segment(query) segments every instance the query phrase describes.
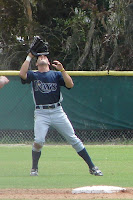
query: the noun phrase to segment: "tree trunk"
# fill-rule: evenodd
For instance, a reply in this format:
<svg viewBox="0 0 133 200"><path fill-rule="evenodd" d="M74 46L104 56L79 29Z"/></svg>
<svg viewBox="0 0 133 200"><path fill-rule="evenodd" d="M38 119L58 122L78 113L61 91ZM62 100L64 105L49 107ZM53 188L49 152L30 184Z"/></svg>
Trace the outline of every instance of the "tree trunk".
<svg viewBox="0 0 133 200"><path fill-rule="evenodd" d="M78 69L82 67L79 66L82 66L86 58L89 53L91 45L91 42L94 34L95 28L95 24L96 22L95 17L91 23L91 24L90 28L88 32L87 39L83 53L79 59L77 63L77 64L76 70L80 70Z"/></svg>
<svg viewBox="0 0 133 200"><path fill-rule="evenodd" d="M30 37L28 38L32 37L33 29L32 23L33 19L32 16L32 12L31 5L29 0L23 0L23 3L26 16L28 20L27 31L26 29L27 35Z"/></svg>

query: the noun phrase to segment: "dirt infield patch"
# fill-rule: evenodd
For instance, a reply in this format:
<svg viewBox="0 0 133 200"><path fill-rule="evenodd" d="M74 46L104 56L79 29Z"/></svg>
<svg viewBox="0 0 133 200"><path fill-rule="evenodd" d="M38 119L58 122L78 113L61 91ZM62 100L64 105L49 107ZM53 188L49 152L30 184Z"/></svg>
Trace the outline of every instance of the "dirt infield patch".
<svg viewBox="0 0 133 200"><path fill-rule="evenodd" d="M126 191L122 192L115 193L109 194L72 194L72 189L0 189L0 199L11 199L16 200L20 199L27 200L48 200L57 199L61 200L68 199L66 200L73 199L83 199L81 200L88 199L133 199L133 188L126 188Z"/></svg>

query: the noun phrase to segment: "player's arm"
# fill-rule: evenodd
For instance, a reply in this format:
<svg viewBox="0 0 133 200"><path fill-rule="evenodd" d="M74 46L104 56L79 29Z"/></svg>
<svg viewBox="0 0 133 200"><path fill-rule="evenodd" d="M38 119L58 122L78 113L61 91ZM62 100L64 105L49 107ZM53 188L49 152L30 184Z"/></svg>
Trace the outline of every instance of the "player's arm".
<svg viewBox="0 0 133 200"><path fill-rule="evenodd" d="M64 79L65 84L67 88L72 88L74 85L72 78L69 76L65 70L64 68L62 72L61 70L62 74L62 75Z"/></svg>
<svg viewBox="0 0 133 200"><path fill-rule="evenodd" d="M52 66L56 68L57 70L61 71L65 84L67 88L72 88L74 85L72 78L68 75L63 66L59 61L53 61L53 62Z"/></svg>
<svg viewBox="0 0 133 200"><path fill-rule="evenodd" d="M31 53L29 53L26 59L22 65L20 70L19 75L23 80L26 80L27 78L27 74L30 64L31 59L34 57Z"/></svg>

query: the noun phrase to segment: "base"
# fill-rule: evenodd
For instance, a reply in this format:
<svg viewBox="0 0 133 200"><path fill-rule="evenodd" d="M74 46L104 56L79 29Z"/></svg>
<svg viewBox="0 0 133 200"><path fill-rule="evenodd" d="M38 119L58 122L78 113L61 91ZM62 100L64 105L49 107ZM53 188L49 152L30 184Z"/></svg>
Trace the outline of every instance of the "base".
<svg viewBox="0 0 133 200"><path fill-rule="evenodd" d="M113 193L127 190L124 188L112 186L85 186L87 187L76 188L72 190L73 195L74 194L85 193Z"/></svg>

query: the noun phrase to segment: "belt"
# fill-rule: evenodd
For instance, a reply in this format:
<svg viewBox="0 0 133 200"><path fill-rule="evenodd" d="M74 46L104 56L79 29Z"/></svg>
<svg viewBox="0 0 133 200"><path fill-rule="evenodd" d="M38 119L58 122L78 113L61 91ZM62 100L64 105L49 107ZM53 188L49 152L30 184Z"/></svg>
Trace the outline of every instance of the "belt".
<svg viewBox="0 0 133 200"><path fill-rule="evenodd" d="M57 107L61 105L61 103L56 103L58 104L46 105L38 105L37 104L36 109L42 109L40 108L45 109L52 109Z"/></svg>

